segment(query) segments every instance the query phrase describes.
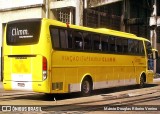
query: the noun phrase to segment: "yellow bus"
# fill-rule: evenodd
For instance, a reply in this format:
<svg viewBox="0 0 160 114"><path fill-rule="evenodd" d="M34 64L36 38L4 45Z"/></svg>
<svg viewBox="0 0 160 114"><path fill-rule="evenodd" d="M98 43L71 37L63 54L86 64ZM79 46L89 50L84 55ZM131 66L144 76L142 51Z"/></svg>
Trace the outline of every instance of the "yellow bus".
<svg viewBox="0 0 160 114"><path fill-rule="evenodd" d="M3 43L3 85L5 90L25 90L37 92L49 93L60 93L81 92L83 96L90 95L93 90L112 87L123 86L138 84L143 87L145 83L152 83L153 79L153 71L148 69L148 55L152 54L152 50L150 42L144 38L140 38L133 34L102 28L96 29L73 25L60 22L55 20L48 19L42 18L44 19L29 19L19 20L13 21L8 23L6 27L5 32Z"/></svg>

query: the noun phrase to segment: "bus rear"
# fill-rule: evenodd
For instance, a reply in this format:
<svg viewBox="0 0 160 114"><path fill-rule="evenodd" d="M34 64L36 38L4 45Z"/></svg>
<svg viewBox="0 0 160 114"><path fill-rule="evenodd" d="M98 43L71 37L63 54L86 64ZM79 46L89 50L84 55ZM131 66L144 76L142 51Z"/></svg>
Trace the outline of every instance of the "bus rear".
<svg viewBox="0 0 160 114"><path fill-rule="evenodd" d="M4 78L3 81L4 89L7 90L24 90L49 93L50 89L48 82L48 74L47 70L49 66L48 62L49 56L48 57L50 43L47 42L47 38L42 36L45 36L41 34L43 30L44 34L48 30L43 29L45 25L42 25L42 20L40 19L31 19L27 20L21 20L13 21L8 23L5 31L5 35L3 43L3 74Z"/></svg>

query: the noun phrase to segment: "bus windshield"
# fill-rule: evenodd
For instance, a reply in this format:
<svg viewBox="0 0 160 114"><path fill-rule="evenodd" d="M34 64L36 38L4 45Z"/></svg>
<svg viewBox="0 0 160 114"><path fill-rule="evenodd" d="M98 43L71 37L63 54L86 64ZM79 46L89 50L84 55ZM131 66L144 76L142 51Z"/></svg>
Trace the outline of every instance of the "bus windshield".
<svg viewBox="0 0 160 114"><path fill-rule="evenodd" d="M34 44L38 43L40 31L41 22L40 20L37 20L33 21L25 21L19 22L17 23L16 21L8 23L7 27L7 31L5 32L7 32L6 37L7 45L27 45Z"/></svg>

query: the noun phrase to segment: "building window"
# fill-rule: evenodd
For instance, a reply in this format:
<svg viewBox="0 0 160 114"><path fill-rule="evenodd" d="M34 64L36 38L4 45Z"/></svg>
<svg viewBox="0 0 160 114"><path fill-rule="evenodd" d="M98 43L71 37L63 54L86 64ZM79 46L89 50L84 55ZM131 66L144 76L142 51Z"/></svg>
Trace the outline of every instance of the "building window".
<svg viewBox="0 0 160 114"><path fill-rule="evenodd" d="M64 11L66 10L62 9L58 11L58 17L59 19L58 20L65 23L69 23L70 21L70 12L68 11Z"/></svg>
<svg viewBox="0 0 160 114"><path fill-rule="evenodd" d="M74 21L74 9L72 8L62 8L64 9L59 9L58 12L58 20L65 23L75 24Z"/></svg>

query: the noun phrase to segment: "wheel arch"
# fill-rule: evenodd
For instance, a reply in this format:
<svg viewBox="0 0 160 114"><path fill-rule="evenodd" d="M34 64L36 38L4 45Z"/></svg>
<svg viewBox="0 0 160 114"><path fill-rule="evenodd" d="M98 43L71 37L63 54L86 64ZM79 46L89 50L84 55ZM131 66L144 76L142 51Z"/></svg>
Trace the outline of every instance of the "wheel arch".
<svg viewBox="0 0 160 114"><path fill-rule="evenodd" d="M88 79L91 81L92 89L93 91L93 79L90 73L85 73L87 74L84 74L80 82L80 90L81 92L81 87L83 80L87 78Z"/></svg>

